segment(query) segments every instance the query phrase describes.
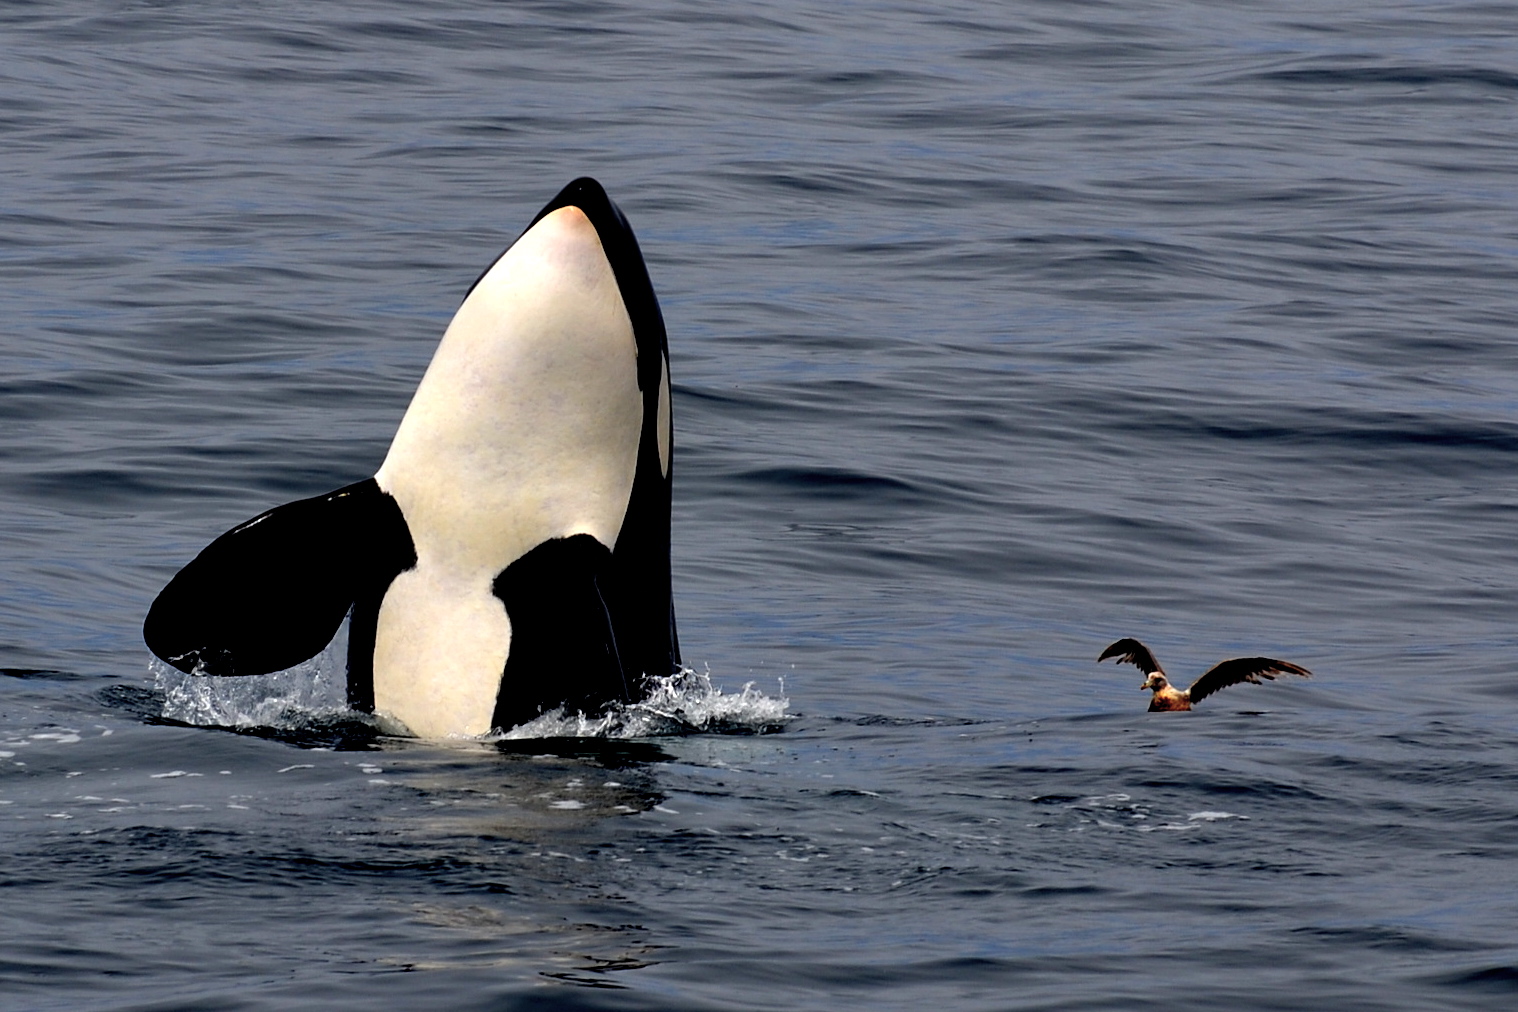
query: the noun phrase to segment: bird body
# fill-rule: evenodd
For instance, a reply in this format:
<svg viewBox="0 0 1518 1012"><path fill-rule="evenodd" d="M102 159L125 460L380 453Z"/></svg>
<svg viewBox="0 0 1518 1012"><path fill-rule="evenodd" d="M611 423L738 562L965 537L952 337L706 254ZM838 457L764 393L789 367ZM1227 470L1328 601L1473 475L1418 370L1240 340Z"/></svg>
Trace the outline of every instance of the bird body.
<svg viewBox="0 0 1518 1012"><path fill-rule="evenodd" d="M1148 708L1150 712L1161 711L1180 711L1192 709L1190 694L1189 690L1179 690L1170 685L1165 675L1155 674L1149 677L1141 688L1153 689L1153 695Z"/></svg>
<svg viewBox="0 0 1518 1012"><path fill-rule="evenodd" d="M1293 663L1265 657L1234 658L1220 662L1204 673L1186 689L1178 689L1172 685L1149 649L1137 639L1123 638L1110 645L1098 658L1098 662L1114 657L1118 663L1132 663L1148 676L1140 688L1153 692L1148 712L1192 710L1194 703L1221 689L1242 682L1261 684L1261 679L1273 680L1276 674L1287 673L1310 677L1310 671Z"/></svg>

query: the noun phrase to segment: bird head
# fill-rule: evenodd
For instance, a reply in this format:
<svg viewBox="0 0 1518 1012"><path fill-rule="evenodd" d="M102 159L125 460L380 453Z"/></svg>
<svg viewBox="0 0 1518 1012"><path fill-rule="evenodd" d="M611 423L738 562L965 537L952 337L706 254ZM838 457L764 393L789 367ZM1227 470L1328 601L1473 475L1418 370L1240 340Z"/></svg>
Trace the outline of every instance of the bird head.
<svg viewBox="0 0 1518 1012"><path fill-rule="evenodd" d="M1141 686L1141 690L1152 690L1158 692L1168 686L1168 681L1164 675L1156 672L1149 675L1145 681Z"/></svg>

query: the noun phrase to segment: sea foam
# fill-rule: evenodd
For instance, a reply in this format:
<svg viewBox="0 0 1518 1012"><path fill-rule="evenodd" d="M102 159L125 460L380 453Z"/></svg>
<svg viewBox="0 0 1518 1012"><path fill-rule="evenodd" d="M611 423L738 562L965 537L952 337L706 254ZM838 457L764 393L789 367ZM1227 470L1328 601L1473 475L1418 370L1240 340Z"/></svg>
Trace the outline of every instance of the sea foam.
<svg viewBox="0 0 1518 1012"><path fill-rule="evenodd" d="M346 699L347 623L321 654L289 669L260 676L218 677L184 673L154 657L149 667L157 691L163 695L162 717L187 724L245 729L299 730L337 721L359 721L372 724L382 732L396 731L382 717L350 711ZM683 668L676 673L655 679L651 693L640 702L614 705L602 714L589 716L555 709L512 729L482 736L484 740L511 740L554 737L631 738L699 733L767 733L781 730L788 720L783 681L778 695L767 695L746 682L736 694L714 685L710 672Z"/></svg>

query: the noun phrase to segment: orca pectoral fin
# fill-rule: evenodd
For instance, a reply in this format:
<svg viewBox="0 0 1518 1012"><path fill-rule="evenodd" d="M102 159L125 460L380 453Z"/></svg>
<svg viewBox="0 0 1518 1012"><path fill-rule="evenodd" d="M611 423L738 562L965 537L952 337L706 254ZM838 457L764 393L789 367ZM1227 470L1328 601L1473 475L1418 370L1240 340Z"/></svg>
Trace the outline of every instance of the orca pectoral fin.
<svg viewBox="0 0 1518 1012"><path fill-rule="evenodd" d="M610 703L631 699L607 605L598 583L611 561L611 552L588 533L543 542L510 565L494 580L494 594L503 601L511 624L511 642L492 721L494 728L509 729L557 707L589 715L601 712Z"/></svg>
<svg viewBox="0 0 1518 1012"><path fill-rule="evenodd" d="M257 675L285 669L313 657L327 646L354 602L380 597L396 574L416 564L415 550L404 517L394 500L369 479L324 495L279 506L221 535L184 567L157 596L143 624L144 640L155 655L182 671L212 675Z"/></svg>

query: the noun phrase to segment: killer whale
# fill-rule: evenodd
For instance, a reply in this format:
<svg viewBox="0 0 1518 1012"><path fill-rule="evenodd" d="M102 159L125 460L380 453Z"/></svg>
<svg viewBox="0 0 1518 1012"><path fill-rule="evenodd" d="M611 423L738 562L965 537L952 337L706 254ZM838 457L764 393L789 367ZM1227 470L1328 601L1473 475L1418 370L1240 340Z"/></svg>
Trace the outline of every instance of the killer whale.
<svg viewBox="0 0 1518 1012"><path fill-rule="evenodd" d="M557 706L588 713L645 695L651 679L680 669L670 570L670 520L673 442L667 340L663 319L636 238L622 213L594 179L580 178L567 185L470 287L429 364L380 467L371 479L266 511L215 539L164 586L144 619L143 638L154 655L183 672L218 676L257 675L288 668L322 652L348 617L347 692L352 708L386 714L420 736L476 735L517 725Z"/></svg>

